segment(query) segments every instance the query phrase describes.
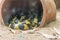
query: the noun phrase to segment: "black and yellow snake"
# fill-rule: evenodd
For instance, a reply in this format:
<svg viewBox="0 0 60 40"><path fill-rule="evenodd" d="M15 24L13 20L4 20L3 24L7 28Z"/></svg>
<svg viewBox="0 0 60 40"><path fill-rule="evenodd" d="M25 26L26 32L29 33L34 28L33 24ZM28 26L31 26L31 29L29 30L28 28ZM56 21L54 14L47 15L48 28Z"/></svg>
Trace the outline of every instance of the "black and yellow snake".
<svg viewBox="0 0 60 40"><path fill-rule="evenodd" d="M22 21L25 17L23 15L19 21L16 16L15 18L14 18L9 25L10 28L15 29L27 30L32 28L37 27L38 18L36 16L32 21L31 23L30 19L26 19L23 21Z"/></svg>

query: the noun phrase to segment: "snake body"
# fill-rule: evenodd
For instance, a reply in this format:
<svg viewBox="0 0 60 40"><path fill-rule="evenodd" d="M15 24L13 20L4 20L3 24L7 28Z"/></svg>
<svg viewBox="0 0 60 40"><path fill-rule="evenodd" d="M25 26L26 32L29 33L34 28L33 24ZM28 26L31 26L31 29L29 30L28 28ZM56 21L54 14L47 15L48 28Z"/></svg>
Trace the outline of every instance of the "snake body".
<svg viewBox="0 0 60 40"><path fill-rule="evenodd" d="M28 20L30 19L24 19L26 20L22 21L24 17L22 17L19 21L16 16L11 23L10 22L9 27L16 30L16 29L25 30L31 29L35 27L37 27L38 18L34 18L33 21Z"/></svg>

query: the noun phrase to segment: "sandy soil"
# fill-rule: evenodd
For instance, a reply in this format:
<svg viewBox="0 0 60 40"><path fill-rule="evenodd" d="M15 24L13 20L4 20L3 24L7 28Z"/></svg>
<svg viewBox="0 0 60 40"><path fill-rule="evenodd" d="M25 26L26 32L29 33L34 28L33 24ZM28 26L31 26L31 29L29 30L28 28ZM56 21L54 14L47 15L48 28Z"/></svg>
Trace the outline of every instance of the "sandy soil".
<svg viewBox="0 0 60 40"><path fill-rule="evenodd" d="M49 39L46 37L45 37L39 33L37 32L36 32L32 34L27 33L23 33L19 30L15 30L15 33L12 33L9 28L1 26L0 27L0 40L60 40L59 38L57 39ZM43 28L40 29L39 32L44 33L50 35L54 35L52 34L56 32L53 31L53 28L56 27L59 31L60 27L60 9L59 11L58 9L57 14L56 20L48 24Z"/></svg>

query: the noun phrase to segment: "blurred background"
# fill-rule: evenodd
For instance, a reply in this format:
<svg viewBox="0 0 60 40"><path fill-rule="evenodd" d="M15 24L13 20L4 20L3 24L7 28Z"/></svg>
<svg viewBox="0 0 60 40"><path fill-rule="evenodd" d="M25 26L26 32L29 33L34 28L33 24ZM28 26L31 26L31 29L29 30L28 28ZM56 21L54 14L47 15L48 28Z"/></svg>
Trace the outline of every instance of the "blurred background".
<svg viewBox="0 0 60 40"><path fill-rule="evenodd" d="M60 0L55 0L55 2L58 10L60 7Z"/></svg>

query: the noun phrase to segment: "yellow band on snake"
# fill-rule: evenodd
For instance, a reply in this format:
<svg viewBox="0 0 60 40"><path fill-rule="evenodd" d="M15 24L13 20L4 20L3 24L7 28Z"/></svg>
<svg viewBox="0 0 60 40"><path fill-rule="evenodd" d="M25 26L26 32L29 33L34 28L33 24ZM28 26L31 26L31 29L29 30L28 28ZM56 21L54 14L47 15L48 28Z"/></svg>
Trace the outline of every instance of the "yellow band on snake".
<svg viewBox="0 0 60 40"><path fill-rule="evenodd" d="M19 28L18 24L15 24L14 30L18 30Z"/></svg>
<svg viewBox="0 0 60 40"><path fill-rule="evenodd" d="M28 30L29 29L28 25L24 24L24 30Z"/></svg>

